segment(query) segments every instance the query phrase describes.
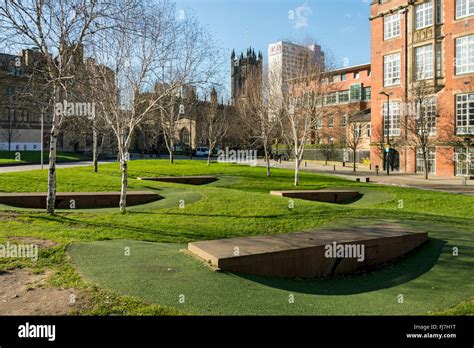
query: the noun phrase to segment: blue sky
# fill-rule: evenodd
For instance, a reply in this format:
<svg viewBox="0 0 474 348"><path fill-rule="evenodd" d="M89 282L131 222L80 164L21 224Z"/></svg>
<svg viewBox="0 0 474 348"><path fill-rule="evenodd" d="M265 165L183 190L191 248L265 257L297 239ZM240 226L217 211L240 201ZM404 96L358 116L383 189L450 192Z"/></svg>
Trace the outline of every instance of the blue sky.
<svg viewBox="0 0 474 348"><path fill-rule="evenodd" d="M243 50L249 45L263 52L265 61L267 61L267 51L269 43L288 38L294 40L303 39L308 36L315 38L334 59L336 65L343 66L343 60L347 57L349 66L370 62L370 26L369 19L370 11L369 0L197 0L177 0L177 10L191 8L202 24L207 26L216 36L224 48L228 50L229 56L233 47L238 52Z"/></svg>

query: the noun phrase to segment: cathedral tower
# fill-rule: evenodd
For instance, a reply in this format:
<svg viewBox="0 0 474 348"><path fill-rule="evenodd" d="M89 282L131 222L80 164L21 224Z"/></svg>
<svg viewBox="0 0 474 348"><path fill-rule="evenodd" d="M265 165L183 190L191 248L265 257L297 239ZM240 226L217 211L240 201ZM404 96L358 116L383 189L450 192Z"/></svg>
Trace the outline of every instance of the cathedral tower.
<svg viewBox="0 0 474 348"><path fill-rule="evenodd" d="M259 50L258 56L251 47L247 49L246 56L242 52L238 58L234 50L232 51L231 58L231 98L232 105L237 105L239 101L246 97L246 84L249 77L256 76L261 79L262 78L263 62L263 55Z"/></svg>

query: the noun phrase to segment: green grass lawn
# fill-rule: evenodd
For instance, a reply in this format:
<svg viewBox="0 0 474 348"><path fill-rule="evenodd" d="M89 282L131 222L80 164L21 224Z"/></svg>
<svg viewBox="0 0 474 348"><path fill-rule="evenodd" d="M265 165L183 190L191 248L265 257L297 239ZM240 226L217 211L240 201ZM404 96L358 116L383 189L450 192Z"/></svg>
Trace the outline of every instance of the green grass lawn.
<svg viewBox="0 0 474 348"><path fill-rule="evenodd" d="M120 313L138 313L245 314L391 314L472 313L474 254L474 219L473 215L474 197L406 188L357 183L329 176L301 173L301 189L314 189L332 187L357 187L365 196L353 204L337 205L297 200L294 209L288 209L288 199L269 195L270 190L292 189L292 171L274 169L271 178L265 178L265 168L220 164L206 165L204 161L178 161L172 166L165 160L145 160L129 162L131 190L153 190L164 196L165 200L131 208L127 214L120 214L117 209L63 211L54 216L48 216L44 212L0 207L0 242L11 236L34 236L62 243L52 251L47 252L36 266L21 260L0 260L0 270L15 267L49 267L57 270L50 285L86 287L92 283L103 290L134 297ZM431 241L417 253L386 269L363 276L311 281L282 281L211 272L197 261L177 251L190 241L254 235L287 233L331 226L366 224L380 219L401 222L429 231ZM90 167L58 169L58 191L119 191L120 175L117 163L100 165L99 172L95 175ZM47 171L0 174L0 191L7 192L47 191ZM137 176L201 175L216 174L221 179L204 187L134 180ZM123 243L130 244L137 253L127 259L123 258ZM80 278L72 266L66 250L69 245L73 260L87 281ZM179 290L190 296L183 306L176 302ZM90 313L106 314L117 312L102 306ZM293 307L286 305L289 293L295 294L296 301ZM397 304L397 294L404 294L405 304ZM453 246L459 247L459 256L452 256ZM182 270L168 274L163 267ZM179 200L184 200L185 208L179 208ZM139 307L150 303L152 309ZM460 309L450 309L459 303Z"/></svg>
<svg viewBox="0 0 474 348"><path fill-rule="evenodd" d="M39 163L41 160L41 151L0 151L0 165L3 165L19 163ZM88 156L67 152L58 152L57 157L58 162L69 162L85 160L91 160ZM48 151L45 151L43 156L44 160L44 163L47 163L49 155ZM19 152L20 156L18 161L16 155Z"/></svg>

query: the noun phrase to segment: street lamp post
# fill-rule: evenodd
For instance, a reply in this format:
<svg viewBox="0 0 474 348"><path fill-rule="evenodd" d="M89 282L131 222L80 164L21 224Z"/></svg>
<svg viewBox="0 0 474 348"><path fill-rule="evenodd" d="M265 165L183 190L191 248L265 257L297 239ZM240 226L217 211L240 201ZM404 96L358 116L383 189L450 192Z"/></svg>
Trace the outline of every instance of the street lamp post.
<svg viewBox="0 0 474 348"><path fill-rule="evenodd" d="M386 162L386 167L387 175L390 175L390 152L391 148L390 139L390 94L387 93L383 91L379 94L387 97L387 114L386 118L387 124L387 137L388 151L385 152ZM383 135L385 132L385 121L383 116ZM385 108L384 107L383 113L385 112Z"/></svg>

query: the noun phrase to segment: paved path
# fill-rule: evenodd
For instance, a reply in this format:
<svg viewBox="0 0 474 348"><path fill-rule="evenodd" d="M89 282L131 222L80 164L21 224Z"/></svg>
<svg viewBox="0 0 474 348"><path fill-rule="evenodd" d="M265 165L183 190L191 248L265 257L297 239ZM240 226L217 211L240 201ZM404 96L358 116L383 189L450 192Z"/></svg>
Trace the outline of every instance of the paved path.
<svg viewBox="0 0 474 348"><path fill-rule="evenodd" d="M40 170L42 165L38 164L31 164L31 165L9 166L4 167L0 167L0 173L20 172L36 170ZM94 163L91 161L82 161L80 162L59 163L55 165L58 168L62 168L79 167L90 166ZM43 171L48 169L48 165L49 164L45 163ZM99 162L99 164L107 163L109 162Z"/></svg>
<svg viewBox="0 0 474 348"><path fill-rule="evenodd" d="M416 174L392 173L388 176L384 172L377 176L374 171L370 171L366 166L354 173L350 166L347 167L337 166L334 172L334 165L323 165L312 162L307 162L302 164L301 169L303 171L333 175L351 180L355 180L356 177L369 177L371 182L390 186L411 187L422 189L463 194L474 195L474 180L466 180L466 187L461 177L443 177L431 176L426 181L423 175ZM290 169L294 169L294 162L282 162L280 165L272 160L272 167ZM259 161L258 165L265 166L264 162Z"/></svg>
<svg viewBox="0 0 474 348"><path fill-rule="evenodd" d="M306 168L304 162L301 167L301 170L316 173L322 173L342 177L346 179L353 180L357 177L369 177L371 182L390 186L411 187L422 189L471 195L474 195L474 180L467 180L464 187L462 178L442 177L430 176L430 180L425 180L423 175L398 173L393 173L388 177L384 172L377 176L374 171L371 171L364 167L354 173L350 167L337 166L334 172L334 165L323 165L312 162L306 162ZM41 169L41 166L37 164L28 165L4 167L0 167L0 173L21 172ZM65 168L89 166L93 164L90 160L79 162L61 163L57 164L57 168ZM272 160L272 167L279 168L290 169L294 168L294 162L286 162L278 163ZM108 163L115 161L101 161L98 165ZM259 161L258 166L265 166L264 161ZM47 170L47 165L46 163L43 170Z"/></svg>

